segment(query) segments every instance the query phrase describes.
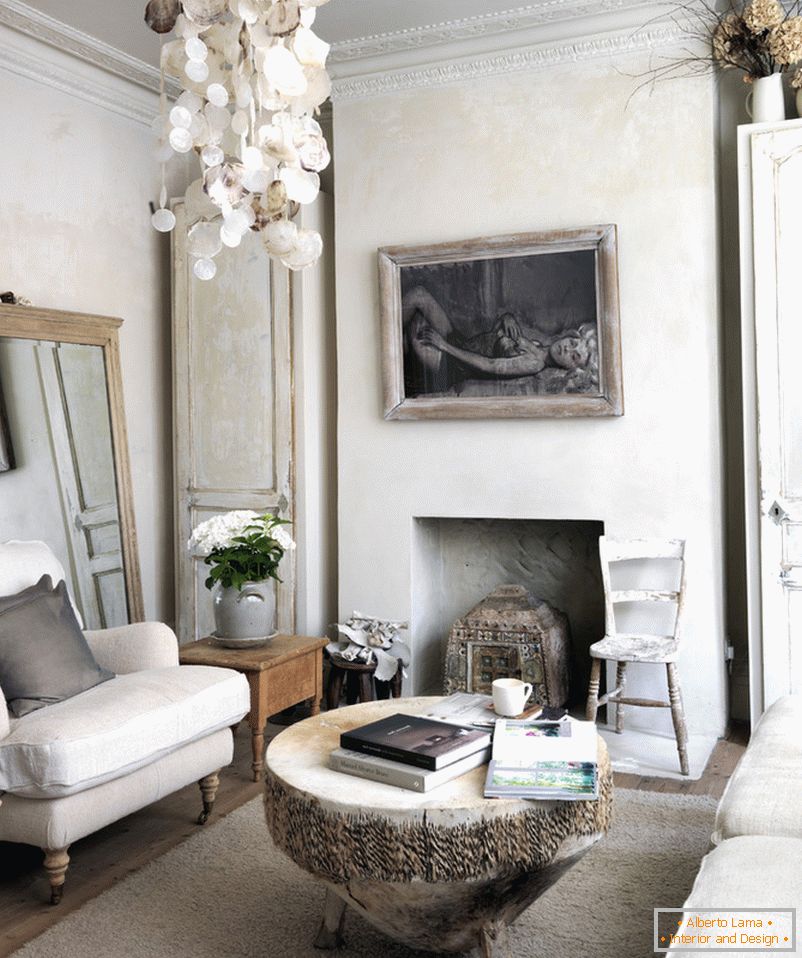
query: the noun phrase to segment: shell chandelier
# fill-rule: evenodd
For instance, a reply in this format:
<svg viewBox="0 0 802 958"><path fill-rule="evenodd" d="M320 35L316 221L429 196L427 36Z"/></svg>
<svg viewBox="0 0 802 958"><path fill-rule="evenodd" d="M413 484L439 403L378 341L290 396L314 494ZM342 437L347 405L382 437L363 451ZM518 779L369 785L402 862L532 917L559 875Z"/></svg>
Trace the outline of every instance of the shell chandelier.
<svg viewBox="0 0 802 958"><path fill-rule="evenodd" d="M160 206L151 220L158 231L171 232L177 220L166 206L165 164L174 153L196 152L201 162L203 197L192 187L186 192L189 218L188 246L196 278L209 281L217 272L215 257L224 246L237 247L249 230L260 232L268 254L294 271L315 264L322 251L322 239L317 231L298 227L293 220L301 204L312 203L320 189L319 173L331 162L327 144L314 114L330 94L331 82L324 65L330 47L311 30L317 9L325 0L149 0L144 19L161 36L174 30L177 37L163 44L161 58L161 112L153 123L159 140L157 155L163 167ZM168 114L164 75L177 78L183 89Z"/></svg>

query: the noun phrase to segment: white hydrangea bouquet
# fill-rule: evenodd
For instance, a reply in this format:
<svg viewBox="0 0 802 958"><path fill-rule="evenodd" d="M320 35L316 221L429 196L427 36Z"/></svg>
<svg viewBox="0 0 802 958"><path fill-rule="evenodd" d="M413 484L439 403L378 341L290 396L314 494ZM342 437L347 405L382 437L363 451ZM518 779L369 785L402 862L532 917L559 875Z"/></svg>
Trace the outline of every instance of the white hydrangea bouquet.
<svg viewBox="0 0 802 958"><path fill-rule="evenodd" d="M284 553L295 548L295 543L283 526L290 523L271 514L260 514L250 510L235 510L209 519L199 524L194 530L188 544L192 553L204 556L204 562L212 568L204 584L210 590L217 583L226 588L232 587L240 590L245 582L258 582L271 578L281 581L277 570Z"/></svg>

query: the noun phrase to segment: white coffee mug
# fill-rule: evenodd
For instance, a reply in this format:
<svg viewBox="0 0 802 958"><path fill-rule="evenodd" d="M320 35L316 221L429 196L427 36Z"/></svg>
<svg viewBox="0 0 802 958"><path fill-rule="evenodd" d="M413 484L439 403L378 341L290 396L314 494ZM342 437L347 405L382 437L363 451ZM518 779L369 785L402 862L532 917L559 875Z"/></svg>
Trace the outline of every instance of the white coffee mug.
<svg viewBox="0 0 802 958"><path fill-rule="evenodd" d="M501 678L493 681L492 688L494 709L497 715L511 717L521 714L524 710L527 700L532 692L533 686L518 679L512 678Z"/></svg>

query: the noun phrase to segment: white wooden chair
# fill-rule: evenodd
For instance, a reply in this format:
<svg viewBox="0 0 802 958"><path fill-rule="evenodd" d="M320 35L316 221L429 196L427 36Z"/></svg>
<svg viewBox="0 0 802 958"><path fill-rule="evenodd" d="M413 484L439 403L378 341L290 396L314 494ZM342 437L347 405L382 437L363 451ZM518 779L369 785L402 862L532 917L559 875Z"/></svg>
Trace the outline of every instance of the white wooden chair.
<svg viewBox="0 0 802 958"><path fill-rule="evenodd" d="M676 662L679 652L685 592L685 540L614 540L603 536L598 540L605 599L606 634L603 639L590 646L592 665L586 712L587 720L595 721L599 707L608 703L616 706L615 732L621 733L623 729L623 705L670 708L676 737L681 773L688 775L687 730ZM675 590L649 589L644 588L616 590L611 587L611 564L633 560L652 560L656 559L678 560L679 566L679 587ZM672 634L664 635L619 632L616 626L615 605L622 603L659 603L675 603L674 624ZM669 702L624 697L627 662L666 664ZM617 665L616 688L598 698L602 660L616 661Z"/></svg>

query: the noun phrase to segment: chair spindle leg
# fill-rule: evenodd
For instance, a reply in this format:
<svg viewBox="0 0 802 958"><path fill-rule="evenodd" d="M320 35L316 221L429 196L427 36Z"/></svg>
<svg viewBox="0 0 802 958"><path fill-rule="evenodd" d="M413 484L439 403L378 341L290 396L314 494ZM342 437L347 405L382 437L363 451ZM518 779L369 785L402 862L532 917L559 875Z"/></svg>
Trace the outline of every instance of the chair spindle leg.
<svg viewBox="0 0 802 958"><path fill-rule="evenodd" d="M669 698L680 763L681 774L689 775L689 767L687 755L687 730L682 697L676 663L671 662L666 664L669 693Z"/></svg>
<svg viewBox="0 0 802 958"><path fill-rule="evenodd" d="M618 694L623 695L626 679L626 671L627 663L624 661L617 661L616 684L616 688L620 690ZM621 734L623 730L624 716L624 706L618 702L616 705L616 718L615 729L616 733Z"/></svg>
<svg viewBox="0 0 802 958"><path fill-rule="evenodd" d="M601 669L601 660L593 657L592 661L588 697L586 707L586 720L595 722L597 715L598 708L599 692Z"/></svg>

